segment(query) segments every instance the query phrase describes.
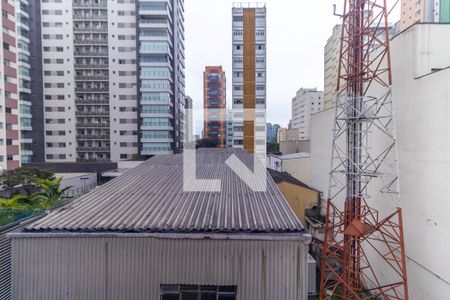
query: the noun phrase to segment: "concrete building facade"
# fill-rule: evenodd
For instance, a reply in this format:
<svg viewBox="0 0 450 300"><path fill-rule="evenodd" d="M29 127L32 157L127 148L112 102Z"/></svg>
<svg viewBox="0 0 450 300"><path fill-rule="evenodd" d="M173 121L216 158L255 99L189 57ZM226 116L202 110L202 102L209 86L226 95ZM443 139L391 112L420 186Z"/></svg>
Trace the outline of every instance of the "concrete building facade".
<svg viewBox="0 0 450 300"><path fill-rule="evenodd" d="M244 149L250 153L254 153L256 148L265 148L266 140L266 116L265 112L266 108L266 9L265 4L255 3L235 3L232 12L233 56L233 74L232 78L233 90L233 118L234 128L233 147Z"/></svg>
<svg viewBox="0 0 450 300"><path fill-rule="evenodd" d="M204 101L203 105L204 111L204 127L203 131L204 137L212 140L216 142L218 148L225 148L226 144L226 77L224 72L222 66L206 66L203 74L204 90Z"/></svg>
<svg viewBox="0 0 450 300"><path fill-rule="evenodd" d="M296 96L292 100L292 129L298 129L298 140L302 141L311 139L311 132L310 125L311 115L318 112L323 110L324 104L324 94L322 91L318 91L317 88L311 89L306 89L302 88L296 92Z"/></svg>
<svg viewBox="0 0 450 300"><path fill-rule="evenodd" d="M33 152L33 138L32 115L32 105L31 96L32 92L31 85L31 51L30 31L31 21L29 12L28 1L24 1L16 1L16 12L17 20L16 24L17 34L17 52L18 57L17 61L18 67L19 110L20 120L20 137L21 159L21 164L26 164L32 162Z"/></svg>
<svg viewBox="0 0 450 300"><path fill-rule="evenodd" d="M335 106L337 94L338 72L340 52L341 42L342 29L342 25L336 25L333 29L332 34L328 40L324 50L324 109L328 109Z"/></svg>
<svg viewBox="0 0 450 300"><path fill-rule="evenodd" d="M226 113L226 147L229 148L233 148L233 113L231 110L227 110Z"/></svg>
<svg viewBox="0 0 450 300"><path fill-rule="evenodd" d="M401 11L400 30L404 30L412 25L416 23L446 23L450 22L450 0L402 0L401 5Z"/></svg>
<svg viewBox="0 0 450 300"><path fill-rule="evenodd" d="M185 90L184 33L184 0L144 1L138 1L138 38L139 52L138 57L139 79L139 116L140 154L145 157L159 154L178 153L183 150L184 129Z"/></svg>
<svg viewBox="0 0 450 300"><path fill-rule="evenodd" d="M20 57L18 53L18 46L22 46L17 42L16 13L15 2L2 1L1 5L2 11L1 23L3 30L0 40L3 46L2 56L3 62L0 67L0 72L2 75L0 82L0 89L2 92L0 96L0 166L6 170L11 170L20 166L21 162L20 123L19 118L20 114L19 97L19 86L18 71L19 65L18 61ZM21 88L26 88L23 84Z"/></svg>
<svg viewBox="0 0 450 300"><path fill-rule="evenodd" d="M447 241L449 223L448 213L450 206L446 196L450 191L443 175L450 172L450 158L448 154L449 142L449 134L447 129L450 125L448 115L450 68L450 44L447 38L450 31L450 24L415 24L391 40L391 50L393 77L392 91L396 123L401 202L403 217L407 259L408 282L410 299L427 299L446 300L450 294L450 260L447 254L450 250L450 246ZM334 120L334 109L329 109L312 116L311 173L311 181L306 183L319 190L324 191L324 199L328 199L328 189L332 140L332 131ZM369 188L371 192L370 204L383 216L392 212L396 207L377 192L383 187L382 183L374 182ZM375 147L386 142L378 136L371 136L371 145ZM388 166L394 166L394 161L390 159L386 162ZM383 270L376 270L385 276ZM378 94L376 90L370 93Z"/></svg>
<svg viewBox="0 0 450 300"><path fill-rule="evenodd" d="M145 157L157 154L179 152L183 148L184 114L185 105L184 86L184 12L183 1L139 1L76 0L51 2L37 1L41 5L33 23L42 31L42 44L39 49L42 56L43 100L43 128L45 140L45 162L117 161L130 159L138 155Z"/></svg>

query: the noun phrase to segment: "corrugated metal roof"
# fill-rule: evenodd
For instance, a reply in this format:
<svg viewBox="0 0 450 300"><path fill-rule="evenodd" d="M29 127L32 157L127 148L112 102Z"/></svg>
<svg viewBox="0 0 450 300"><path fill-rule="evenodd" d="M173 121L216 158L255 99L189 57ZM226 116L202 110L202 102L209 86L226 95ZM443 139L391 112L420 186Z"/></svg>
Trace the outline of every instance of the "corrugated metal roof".
<svg viewBox="0 0 450 300"><path fill-rule="evenodd" d="M183 192L183 155L167 155L155 156L134 169L87 194L70 204L54 212L28 227L27 231L80 231L84 232L107 231L136 232L222 232L226 233L241 232L302 232L303 227L276 186L271 176L267 175L267 190L263 192L255 192L242 181L224 162L233 153L248 166L253 165L253 156L238 150L202 149L197 152L197 178L202 179L222 179L222 192Z"/></svg>

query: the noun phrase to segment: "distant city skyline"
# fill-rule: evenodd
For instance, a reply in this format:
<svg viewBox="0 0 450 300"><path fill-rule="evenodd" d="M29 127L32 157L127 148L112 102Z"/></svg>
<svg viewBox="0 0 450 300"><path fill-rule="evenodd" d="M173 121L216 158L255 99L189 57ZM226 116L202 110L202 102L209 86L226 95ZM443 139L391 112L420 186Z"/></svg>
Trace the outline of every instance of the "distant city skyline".
<svg viewBox="0 0 450 300"><path fill-rule="evenodd" d="M267 122L277 123L286 128L290 118L290 109L292 97L300 87L324 89L324 47L332 32L333 27L341 22L340 18L333 15L333 4L337 4L337 12L341 13L343 1L338 0L310 1L282 0L266 0L267 16ZM225 73L232 74L232 26L231 11L234 0L196 0L186 2L185 16L186 54L186 94L191 96L194 100L194 108L202 108L203 98L203 70L206 65L223 65ZM399 18L400 5L392 12L390 22L395 23ZM231 96L231 85L228 85L227 95ZM388 4L392 6L397 1L388 0ZM232 101L227 101L230 108Z"/></svg>

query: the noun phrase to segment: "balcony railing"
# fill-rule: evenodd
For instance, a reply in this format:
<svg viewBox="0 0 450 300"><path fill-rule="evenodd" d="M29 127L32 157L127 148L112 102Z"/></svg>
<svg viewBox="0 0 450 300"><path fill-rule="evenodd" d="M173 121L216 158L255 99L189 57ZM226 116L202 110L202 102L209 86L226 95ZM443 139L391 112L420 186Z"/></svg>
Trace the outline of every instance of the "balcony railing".
<svg viewBox="0 0 450 300"><path fill-rule="evenodd" d="M79 162L109 162L111 161L110 158L77 158L76 161Z"/></svg>
<svg viewBox="0 0 450 300"><path fill-rule="evenodd" d="M106 57L108 56L108 52L104 52L90 51L75 51L74 54L76 56L89 56L102 57Z"/></svg>
<svg viewBox="0 0 450 300"><path fill-rule="evenodd" d="M81 104L94 105L109 104L109 100L105 99L78 99L74 101L77 104Z"/></svg>
<svg viewBox="0 0 450 300"><path fill-rule="evenodd" d="M81 68L79 69L86 68L92 69L103 68L109 68L109 64L75 64L75 68Z"/></svg>
<svg viewBox="0 0 450 300"><path fill-rule="evenodd" d="M87 3L73 2L73 8L106 8L107 6L107 2L105 2L91 3L93 2Z"/></svg>
<svg viewBox="0 0 450 300"><path fill-rule="evenodd" d="M77 147L77 151L80 152L108 152L110 151L110 147Z"/></svg>
<svg viewBox="0 0 450 300"><path fill-rule="evenodd" d="M77 123L76 126L78 128L109 128L110 126L110 124L108 123L101 123L103 124L95 123Z"/></svg>
<svg viewBox="0 0 450 300"><path fill-rule="evenodd" d="M108 44L108 40L102 39L74 39L74 44L91 44L100 45L104 45Z"/></svg>
<svg viewBox="0 0 450 300"><path fill-rule="evenodd" d="M77 135L76 138L80 140L108 140L111 138L107 135Z"/></svg>
<svg viewBox="0 0 450 300"><path fill-rule="evenodd" d="M73 31L76 32L108 32L108 28L106 27L102 27L98 28L90 27L84 28L78 27L74 27Z"/></svg>
<svg viewBox="0 0 450 300"><path fill-rule="evenodd" d="M76 111L76 116L109 116L110 112L108 111Z"/></svg>
<svg viewBox="0 0 450 300"><path fill-rule="evenodd" d="M74 15L73 18L75 20L107 20L107 15Z"/></svg>
<svg viewBox="0 0 450 300"><path fill-rule="evenodd" d="M103 81L108 81L109 77L110 76L103 76L105 75L99 76L92 76L76 75L75 78L75 80L91 80L96 81L94 80Z"/></svg>
<svg viewBox="0 0 450 300"><path fill-rule="evenodd" d="M91 93L98 92L108 92L109 90L109 88L105 88L85 87L81 88L77 87L75 88L75 92L87 92Z"/></svg>

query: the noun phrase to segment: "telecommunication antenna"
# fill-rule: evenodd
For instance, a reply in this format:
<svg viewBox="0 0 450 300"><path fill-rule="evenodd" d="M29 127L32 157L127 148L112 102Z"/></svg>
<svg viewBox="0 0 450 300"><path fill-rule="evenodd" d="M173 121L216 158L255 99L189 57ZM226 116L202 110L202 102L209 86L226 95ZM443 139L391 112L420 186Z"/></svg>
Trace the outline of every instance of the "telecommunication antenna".
<svg viewBox="0 0 450 300"><path fill-rule="evenodd" d="M391 87L392 83L388 16L386 0L344 0L344 12L342 16L342 29L337 88L338 94L336 101L329 193L325 225L324 240L322 244L320 299L358 299L386 299L408 300L408 295L405 252L400 202L394 116ZM384 216L373 207L383 207L383 212L392 207L392 211Z"/></svg>

